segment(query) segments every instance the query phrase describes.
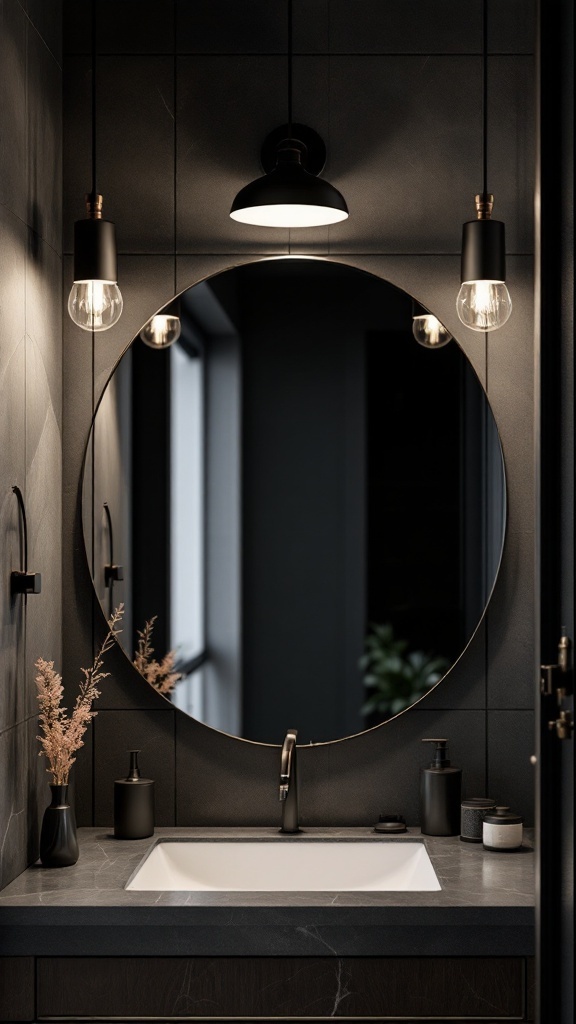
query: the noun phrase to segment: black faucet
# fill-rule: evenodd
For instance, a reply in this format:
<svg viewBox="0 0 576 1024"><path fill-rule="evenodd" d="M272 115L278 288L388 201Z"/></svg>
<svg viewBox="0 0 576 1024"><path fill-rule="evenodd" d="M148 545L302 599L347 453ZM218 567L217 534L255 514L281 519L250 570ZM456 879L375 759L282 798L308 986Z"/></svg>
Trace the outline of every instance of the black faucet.
<svg viewBox="0 0 576 1024"><path fill-rule="evenodd" d="M280 776L279 798L282 803L282 825L280 831L284 833L299 833L298 812L297 761L297 730L289 728L282 748Z"/></svg>

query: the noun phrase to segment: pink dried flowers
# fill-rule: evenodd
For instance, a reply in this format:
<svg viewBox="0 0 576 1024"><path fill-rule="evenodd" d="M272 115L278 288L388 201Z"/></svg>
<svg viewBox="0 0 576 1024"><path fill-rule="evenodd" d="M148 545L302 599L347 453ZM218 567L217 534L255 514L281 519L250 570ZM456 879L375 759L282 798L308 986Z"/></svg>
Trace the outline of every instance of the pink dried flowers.
<svg viewBox="0 0 576 1024"><path fill-rule="evenodd" d="M146 620L143 631L138 630L138 644L133 664L149 683L162 694L170 694L182 675L174 671L175 657L175 651L169 651L160 662L152 658L155 649L150 645L154 626L157 616L153 616L150 620Z"/></svg>
<svg viewBox="0 0 576 1024"><path fill-rule="evenodd" d="M120 631L117 627L123 615L122 603L114 612L108 623L109 631L98 649L91 669L81 668L84 677L79 686L79 692L71 715L67 717L66 708L62 706L63 688L61 675L54 670L54 662L38 658L35 664L37 671L36 682L40 707L39 726L42 734L37 737L41 745L40 756L45 756L49 764L47 770L56 785L67 785L71 768L76 759L74 755L83 744L83 736L91 720L97 713L92 707L94 701L100 696L99 685L110 674L103 671L104 656L111 647Z"/></svg>

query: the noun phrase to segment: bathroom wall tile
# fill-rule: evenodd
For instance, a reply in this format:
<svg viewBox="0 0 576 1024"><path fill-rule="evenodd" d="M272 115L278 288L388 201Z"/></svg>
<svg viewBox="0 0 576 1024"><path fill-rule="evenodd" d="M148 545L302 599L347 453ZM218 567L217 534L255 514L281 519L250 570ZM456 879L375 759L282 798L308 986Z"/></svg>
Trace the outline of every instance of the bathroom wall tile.
<svg viewBox="0 0 576 1024"><path fill-rule="evenodd" d="M86 560L82 529L81 507L82 491L82 465L92 412L92 340L90 335L77 328L66 313L63 317L63 363L62 390L66 398L62 410L62 470L63 492L62 535L66 540L62 557L63 620L66 624L66 643L63 649L63 673L65 688L76 684L80 666L90 666L93 657L92 612L93 590ZM68 256L63 262L64 294L65 302L72 272L71 260ZM72 690L66 695L69 701Z"/></svg>
<svg viewBox="0 0 576 1024"><path fill-rule="evenodd" d="M366 825L376 821L380 813L402 813L410 825L418 823L419 768L426 763L426 754L420 743L421 737L441 735L450 738L452 761L465 769L464 793L481 795L485 788L485 713L481 711L432 711L413 709L392 724L339 743L299 747L300 803L302 825ZM277 796L277 782L280 748L235 741L177 713L177 825L214 825L223 820L236 825L273 825L281 821ZM181 779L189 780L189 784L181 785Z"/></svg>
<svg viewBox="0 0 576 1024"><path fill-rule="evenodd" d="M238 224L230 219L229 210L236 193L246 184L261 174L260 157L261 145L269 131L285 120L285 60L275 56L200 57L183 57L178 60L177 167L177 247L179 252L243 252L281 253L288 251L288 232L284 229L266 229Z"/></svg>
<svg viewBox="0 0 576 1024"><path fill-rule="evenodd" d="M392 726L385 726L367 734L359 740L346 740L344 751L338 743L313 750L303 747L301 761L302 824L316 822L342 824L367 824L378 819L379 813L402 813L409 824L419 824L419 769L429 761L429 754L421 743L422 737L441 736L449 738L451 762L463 769L463 794L468 795L482 795L485 790L485 741L486 717L483 711L426 710L425 704L399 717Z"/></svg>
<svg viewBox="0 0 576 1024"><path fill-rule="evenodd" d="M47 241L57 252L61 252L62 225L62 119L61 98L62 80L60 67L36 31L29 25L27 35L27 106L28 154L28 203L27 222L37 236Z"/></svg>
<svg viewBox="0 0 576 1024"><path fill-rule="evenodd" d="M173 4L164 0L122 0L121 4L114 0L96 0L96 30L97 52L101 54L136 53L145 54L173 52L174 37ZM69 54L91 54L92 17L91 4L80 3L76 0L64 0L64 53Z"/></svg>
<svg viewBox="0 0 576 1024"><path fill-rule="evenodd" d="M61 278L61 259L49 245L30 233L26 265L26 494L29 569L42 574L42 593L27 597L26 617L25 686L28 714L36 714L37 704L34 682L34 663L39 656L55 661L58 671L62 669L61 582L62 575L61 552L62 499L61 450L62 363Z"/></svg>
<svg viewBox="0 0 576 1024"><path fill-rule="evenodd" d="M63 252L73 253L74 222L86 216L84 196L91 188L91 78L90 61L82 56L66 56L64 63L63 84L63 208L62 236ZM67 281L66 300L72 279L71 273ZM74 1L74 9L80 9L85 6Z"/></svg>
<svg viewBox="0 0 576 1024"><path fill-rule="evenodd" d="M488 81L489 90L488 105L489 128L488 133L488 187L495 197L493 217L506 223L506 252L517 254L533 252L533 205L535 162L535 128L533 104L526 101L533 91L535 70L533 57L528 56L494 56L489 60ZM469 191L470 199L468 219L475 218L474 199L475 184Z"/></svg>
<svg viewBox="0 0 576 1024"><path fill-rule="evenodd" d="M217 54L281 53L287 50L287 0L280 0L272 4L264 0L243 0L242 5L233 0L213 0L209 3L191 3L186 0L177 0L177 45L179 53Z"/></svg>
<svg viewBox="0 0 576 1024"><path fill-rule="evenodd" d="M441 17L435 0L413 0L408 4L403 0L383 3L377 0L303 0L294 0L294 44L296 52L342 53L349 54L427 54L453 54L477 52L481 44L481 0L470 0L464 5L455 0L443 3Z"/></svg>
<svg viewBox="0 0 576 1024"><path fill-rule="evenodd" d="M403 0L384 3L376 0L294 0L294 52L336 53L372 53L383 54L406 53L478 53L481 47L481 23L482 13L480 0L470 0L465 4L452 0L443 4L441 18L435 0L413 0L408 4ZM517 53L532 52L535 21L531 0L509 0L505 3L489 0L489 50L498 53Z"/></svg>
<svg viewBox="0 0 576 1024"><path fill-rule="evenodd" d="M498 0L488 0L488 20L489 50L493 53L530 53L534 51L535 45L536 19L535 0L506 0L506 4Z"/></svg>
<svg viewBox="0 0 576 1024"><path fill-rule="evenodd" d="M230 825L273 825L280 822L280 805L278 799L278 778L280 759L280 747L249 743L231 738L200 723L180 712L176 712L176 761L177 797L176 824L182 826L212 824L225 819Z"/></svg>
<svg viewBox="0 0 576 1024"><path fill-rule="evenodd" d="M26 127L26 16L17 0L2 0L0 7L0 66L3 70L2 99L0 106L0 159L2 171L0 175L0 205L5 205L25 223L27 212L26 177L27 142Z"/></svg>
<svg viewBox="0 0 576 1024"><path fill-rule="evenodd" d="M66 64L68 55L73 54L89 54L91 50L91 7L86 3L80 3L76 0L63 0L63 51Z"/></svg>
<svg viewBox="0 0 576 1024"><path fill-rule="evenodd" d="M173 61L170 57L99 57L97 69L97 110L98 186L104 197L104 216L116 223L118 251L132 253L173 251L174 223L174 117Z"/></svg>
<svg viewBox="0 0 576 1024"><path fill-rule="evenodd" d="M0 543L3 583L0 592L0 732L27 717L27 701L23 684L24 656L24 599L20 596L12 598L9 585L10 570L21 568L22 548L21 520L16 497L11 489L15 484L25 491L25 272L26 226L5 207L0 207L0 235L2 239L0 250L0 435L2 439L0 454Z"/></svg>
<svg viewBox="0 0 576 1024"><path fill-rule="evenodd" d="M38 743L33 739L37 731L37 721L35 718L20 723L0 735L0 776L4 781L0 798L0 890L38 857L39 830L39 820L48 801L40 808L40 793L42 784L39 779Z"/></svg>
<svg viewBox="0 0 576 1024"><path fill-rule="evenodd" d="M389 56L385 62L374 56L338 56L330 58L300 57L295 63L295 108L298 119L315 127L325 139L328 155L325 175L344 194L351 214L348 220L329 228L330 252L459 253L462 221L469 218L468 197L481 165L481 123L469 115L480 103L480 59L475 56ZM308 81L317 82L320 65L324 64L326 83L322 89L309 89ZM364 84L361 92L355 87L359 80Z"/></svg>
<svg viewBox="0 0 576 1024"><path fill-rule="evenodd" d="M95 806L95 824L105 826L113 825L113 784L116 779L126 777L129 759L127 753L128 749L141 749L140 764L143 777L155 779L155 821L158 826L175 824L175 771L174 710L161 711L101 711L94 722Z"/></svg>
<svg viewBox="0 0 576 1024"><path fill-rule="evenodd" d="M62 31L63 23L62 0L22 0L22 5L26 11L30 21L58 63L62 63ZM80 4L76 6L84 6Z"/></svg>
<svg viewBox="0 0 576 1024"><path fill-rule="evenodd" d="M534 769L530 763L530 758L535 749L535 732L534 713L530 711L502 711L488 711L488 795L499 803L507 805L525 817L525 824L530 827L534 822Z"/></svg>
<svg viewBox="0 0 576 1024"><path fill-rule="evenodd" d="M535 577L534 519L536 504L535 482L533 475L534 443L533 409L534 369L531 345L517 346L511 340L515 337L531 338L533 334L532 307L532 260L528 257L510 257L508 261L508 283L513 300L513 312L507 324L497 332L488 335L488 394L496 418L505 452L508 498L508 517L505 555L489 611L488 658L488 706L492 708L529 708L534 706L536 681L534 585Z"/></svg>
<svg viewBox="0 0 576 1024"><path fill-rule="evenodd" d="M97 0L97 29L96 38L98 52L107 54L120 53L127 54L132 53L145 54L172 53L174 46L174 5L163 0L124 0L120 3L115 0Z"/></svg>

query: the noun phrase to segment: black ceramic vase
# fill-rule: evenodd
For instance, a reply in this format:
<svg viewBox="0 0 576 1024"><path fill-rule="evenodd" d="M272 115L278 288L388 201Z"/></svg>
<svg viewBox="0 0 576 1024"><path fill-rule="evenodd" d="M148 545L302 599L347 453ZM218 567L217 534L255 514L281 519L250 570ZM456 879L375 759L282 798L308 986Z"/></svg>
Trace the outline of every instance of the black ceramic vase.
<svg viewBox="0 0 576 1024"><path fill-rule="evenodd" d="M67 801L68 791L68 785L49 784L52 795L52 801L45 811L43 819L40 842L40 857L43 865L50 868L70 866L77 862L79 855L74 811Z"/></svg>

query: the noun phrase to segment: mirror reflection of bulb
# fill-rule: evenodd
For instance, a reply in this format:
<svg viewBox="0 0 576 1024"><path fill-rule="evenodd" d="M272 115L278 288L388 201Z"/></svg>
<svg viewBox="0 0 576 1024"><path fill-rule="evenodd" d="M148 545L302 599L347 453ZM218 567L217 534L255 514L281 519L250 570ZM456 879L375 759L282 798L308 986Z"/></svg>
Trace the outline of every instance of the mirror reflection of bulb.
<svg viewBox="0 0 576 1024"><path fill-rule="evenodd" d="M462 283L456 302L458 315L462 323L473 330L480 331L489 331L498 329L506 323L512 311L512 302L506 285L503 281L477 280Z"/></svg>
<svg viewBox="0 0 576 1024"><path fill-rule="evenodd" d="M140 338L150 347L156 349L170 347L179 337L181 332L181 323L179 317L173 315L157 314L147 323L140 333Z"/></svg>
<svg viewBox="0 0 576 1024"><path fill-rule="evenodd" d="M120 318L123 307L123 300L118 286L115 282L96 280L74 282L70 293L68 303L68 311L73 321L81 328L88 331L104 331L113 326Z"/></svg>
<svg viewBox="0 0 576 1024"><path fill-rule="evenodd" d="M413 317L413 334L417 342L425 348L440 348L447 344L453 337L435 316L431 314L425 314Z"/></svg>

